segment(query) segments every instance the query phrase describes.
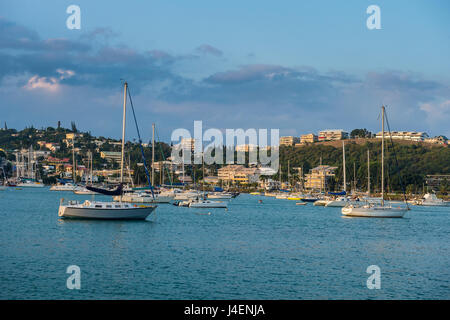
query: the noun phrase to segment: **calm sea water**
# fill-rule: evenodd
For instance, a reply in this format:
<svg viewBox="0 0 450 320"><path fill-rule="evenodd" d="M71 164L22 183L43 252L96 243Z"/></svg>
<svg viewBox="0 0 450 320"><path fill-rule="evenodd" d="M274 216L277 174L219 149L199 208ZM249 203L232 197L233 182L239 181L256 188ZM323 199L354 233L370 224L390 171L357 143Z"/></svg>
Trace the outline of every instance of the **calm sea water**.
<svg viewBox="0 0 450 320"><path fill-rule="evenodd" d="M244 195L232 200L228 211L221 209L190 209L161 204L146 222L60 220L57 213L60 198L88 199L92 196L77 196L72 193L25 189L0 191L0 299L450 299L450 208L433 208L415 207L402 219L342 218L339 208L296 206L294 201ZM70 264L81 267L81 290L69 290L66 286L66 269ZM366 268L370 265L378 265L381 270L381 290L369 290L366 285L367 277Z"/></svg>

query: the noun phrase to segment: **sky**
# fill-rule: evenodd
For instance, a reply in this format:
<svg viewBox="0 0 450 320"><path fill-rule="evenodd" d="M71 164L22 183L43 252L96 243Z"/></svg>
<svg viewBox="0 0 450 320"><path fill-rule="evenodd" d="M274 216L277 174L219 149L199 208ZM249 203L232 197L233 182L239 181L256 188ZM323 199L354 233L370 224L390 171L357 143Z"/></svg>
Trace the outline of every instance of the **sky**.
<svg viewBox="0 0 450 320"><path fill-rule="evenodd" d="M32 125L37 128L55 126L59 120L67 128L73 120L79 129L97 135L121 137L123 78L128 82L143 139L148 141L151 135L151 124L155 122L160 140L169 141L173 129L184 128L193 131L193 120L202 120L204 128L280 129L280 135L298 135L328 129L345 129L366 128L374 133L380 131L380 105L385 105L392 130L425 131L431 136L450 135L450 4L447 0L415 1L398 0L394 1L362 0L334 1L233 1L177 1L173 0L147 1L16 0L0 1L0 124L19 129ZM65 11L69 5L79 5L81 12L80 29L67 29L66 21L70 15ZM370 15L365 11L370 4L380 7L381 29L368 30L366 22ZM129 112L127 137L136 138L136 131Z"/></svg>

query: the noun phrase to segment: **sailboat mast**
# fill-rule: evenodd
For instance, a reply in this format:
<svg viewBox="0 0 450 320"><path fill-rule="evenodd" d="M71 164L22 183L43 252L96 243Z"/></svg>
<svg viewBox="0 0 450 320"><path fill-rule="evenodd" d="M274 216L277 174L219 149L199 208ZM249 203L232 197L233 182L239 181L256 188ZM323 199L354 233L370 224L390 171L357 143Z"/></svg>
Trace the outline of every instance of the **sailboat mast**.
<svg viewBox="0 0 450 320"><path fill-rule="evenodd" d="M382 107L382 154L381 152L382 156L381 170L382 168L381 177L381 202L384 207L384 115L385 109L383 105Z"/></svg>
<svg viewBox="0 0 450 320"><path fill-rule="evenodd" d="M152 170L151 183L153 187L154 185L154 171L155 153L155 125L153 122L152 127Z"/></svg>
<svg viewBox="0 0 450 320"><path fill-rule="evenodd" d="M345 149L345 143L346 142L342 141L343 153L343 189L346 193L346 166Z"/></svg>
<svg viewBox="0 0 450 320"><path fill-rule="evenodd" d="M368 167L368 196L370 196L370 152L371 151L367 150Z"/></svg>
<svg viewBox="0 0 450 320"><path fill-rule="evenodd" d="M76 170L75 172L76 168L75 159L74 142L74 139L72 139L72 149L73 163L72 174L73 182L76 183Z"/></svg>
<svg viewBox="0 0 450 320"><path fill-rule="evenodd" d="M122 130L121 157L121 164L120 179L120 183L123 183L124 162L124 152L125 132L126 114L126 110L127 90L127 82L125 82L124 85L124 91L123 110L123 121Z"/></svg>

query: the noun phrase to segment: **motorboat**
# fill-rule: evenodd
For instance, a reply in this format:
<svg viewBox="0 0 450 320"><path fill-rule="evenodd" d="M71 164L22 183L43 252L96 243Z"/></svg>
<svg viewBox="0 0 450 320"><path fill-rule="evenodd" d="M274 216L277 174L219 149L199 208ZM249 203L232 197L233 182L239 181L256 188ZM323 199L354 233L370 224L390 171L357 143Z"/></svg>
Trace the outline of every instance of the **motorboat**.
<svg viewBox="0 0 450 320"><path fill-rule="evenodd" d="M331 201L328 199L320 199L316 201L312 204L315 206L325 206Z"/></svg>
<svg viewBox="0 0 450 320"><path fill-rule="evenodd" d="M208 193L207 196L208 199L229 199L233 198L233 194L225 192L210 192L212 193Z"/></svg>
<svg viewBox="0 0 450 320"><path fill-rule="evenodd" d="M325 206L328 207L344 207L350 204L355 204L359 201L353 200L349 199L351 198L345 197L339 197L335 199L328 201Z"/></svg>
<svg viewBox="0 0 450 320"><path fill-rule="evenodd" d="M46 186L43 183L33 179L23 179L21 182L17 183L16 187L38 188L42 188Z"/></svg>
<svg viewBox="0 0 450 320"><path fill-rule="evenodd" d="M194 200L189 203L189 207L192 208L227 208L227 202L217 201L213 201L209 200L197 199L199 200Z"/></svg>
<svg viewBox="0 0 450 320"><path fill-rule="evenodd" d="M138 193L125 193L124 195L114 196L113 199L115 201L119 201L133 203L170 203L173 199L174 198L166 196L162 196L159 194L154 194L154 197L153 195L146 192L142 192Z"/></svg>
<svg viewBox="0 0 450 320"><path fill-rule="evenodd" d="M423 198L419 203L420 205L425 206L450 206L450 201L445 201L442 199L437 198L436 194L434 193L426 193Z"/></svg>

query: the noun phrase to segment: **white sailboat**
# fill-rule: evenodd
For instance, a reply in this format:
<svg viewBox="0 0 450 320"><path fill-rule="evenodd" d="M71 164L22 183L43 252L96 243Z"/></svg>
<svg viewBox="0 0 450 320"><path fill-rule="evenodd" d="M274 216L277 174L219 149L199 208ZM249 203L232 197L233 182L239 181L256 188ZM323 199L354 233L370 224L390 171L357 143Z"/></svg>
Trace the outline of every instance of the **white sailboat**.
<svg viewBox="0 0 450 320"><path fill-rule="evenodd" d="M368 203L361 205L357 205L353 204L346 206L341 210L342 214L346 216L357 217L367 217L390 218L402 218L408 210L408 207L397 206L393 207L392 205L385 203L384 198L384 130L385 108L386 107L382 106L382 158L381 171L382 175L381 180L381 203Z"/></svg>
<svg viewBox="0 0 450 320"><path fill-rule="evenodd" d="M136 205L120 202L91 201L87 200L82 203L75 201L70 201L66 204L63 203L63 199L61 199L61 203L58 211L58 215L63 218L95 219L114 220L112 219L133 220L143 220L155 210L157 206L140 205ZM120 180L121 184L118 190L122 192L124 159L125 124L126 120L127 83L125 81L124 86L123 118L122 129L122 143L121 166Z"/></svg>

